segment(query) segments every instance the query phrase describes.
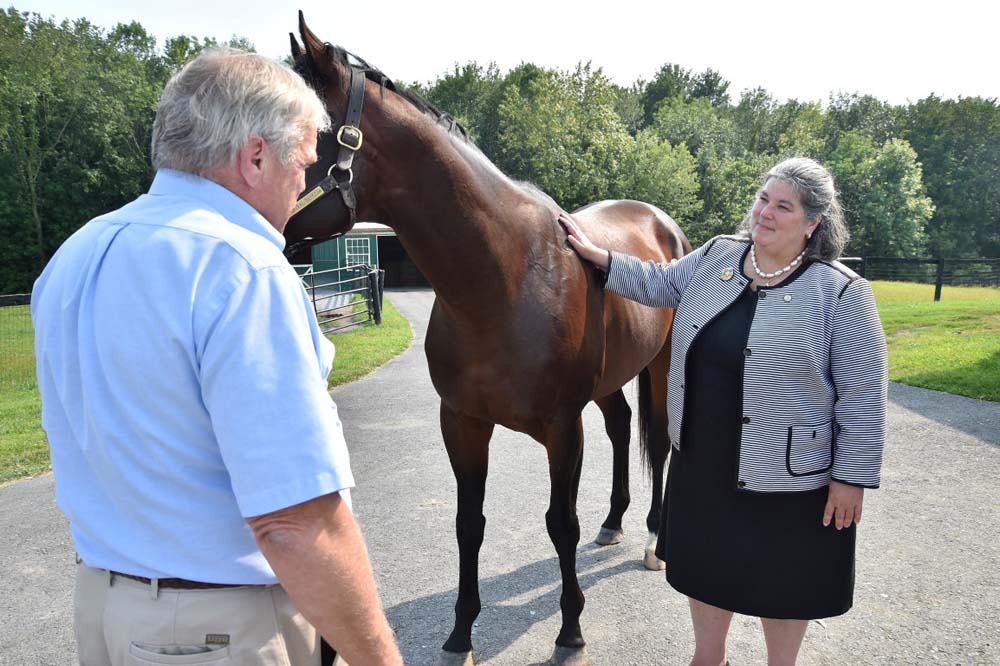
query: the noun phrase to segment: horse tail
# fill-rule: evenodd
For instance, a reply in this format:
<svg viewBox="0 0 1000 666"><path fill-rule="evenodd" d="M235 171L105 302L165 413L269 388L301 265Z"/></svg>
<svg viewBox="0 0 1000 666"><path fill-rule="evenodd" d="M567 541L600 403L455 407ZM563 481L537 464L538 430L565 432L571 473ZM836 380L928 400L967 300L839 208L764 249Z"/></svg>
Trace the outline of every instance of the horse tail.
<svg viewBox="0 0 1000 666"><path fill-rule="evenodd" d="M649 439L651 427L650 428L652 393L649 368L643 368L637 377L638 387L638 421L639 443L644 472L651 478L655 465L653 458L653 449L650 445Z"/></svg>
<svg viewBox="0 0 1000 666"><path fill-rule="evenodd" d="M643 469L651 480L657 470L662 471L669 452L669 437L667 431L666 404L666 371L662 366L663 356L670 356L668 347L648 366L641 370L637 378L638 388L638 424L639 444L642 455ZM658 377L655 386L652 377L653 372L662 373L663 377Z"/></svg>

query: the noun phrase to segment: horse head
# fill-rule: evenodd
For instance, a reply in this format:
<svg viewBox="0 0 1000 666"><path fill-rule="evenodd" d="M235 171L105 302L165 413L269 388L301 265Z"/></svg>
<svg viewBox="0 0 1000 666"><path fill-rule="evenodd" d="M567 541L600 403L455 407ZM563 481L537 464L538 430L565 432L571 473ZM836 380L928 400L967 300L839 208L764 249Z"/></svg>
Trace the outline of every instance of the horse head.
<svg viewBox="0 0 1000 666"><path fill-rule="evenodd" d="M378 131L369 118L363 117L361 112L366 84L365 80L374 70L361 60L358 64L351 63L346 51L321 40L309 29L300 10L299 25L302 47L290 33L291 49L295 69L316 91L325 104L332 123L332 130L320 134L317 144L318 161L306 171L306 188L285 230L287 245L286 254L345 233L350 230L358 219L377 219L373 197L367 195L375 189L379 170L374 167L370 149L363 148Z"/></svg>

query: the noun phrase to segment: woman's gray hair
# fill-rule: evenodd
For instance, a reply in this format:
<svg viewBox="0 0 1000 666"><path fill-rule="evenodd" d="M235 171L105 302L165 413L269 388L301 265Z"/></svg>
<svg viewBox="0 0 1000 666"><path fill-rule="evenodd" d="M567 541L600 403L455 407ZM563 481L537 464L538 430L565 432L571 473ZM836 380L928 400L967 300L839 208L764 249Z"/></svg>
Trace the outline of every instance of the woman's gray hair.
<svg viewBox="0 0 1000 666"><path fill-rule="evenodd" d="M152 164L156 169L167 168L201 174L233 161L251 136L258 135L268 143L283 164L288 164L310 128L323 131L329 128L330 120L322 101L300 76L287 67L256 54L229 48L218 48L204 52L177 72L167 83L160 99L153 128L151 147Z"/></svg>
<svg viewBox="0 0 1000 666"><path fill-rule="evenodd" d="M763 177L763 185L773 178L790 184L798 195L808 220L819 218L819 223L806 245L806 257L815 260L833 260L840 257L849 239L849 234L831 173L815 160L803 157L792 157L781 162L769 170ZM750 237L750 215L749 211L737 230L738 235Z"/></svg>

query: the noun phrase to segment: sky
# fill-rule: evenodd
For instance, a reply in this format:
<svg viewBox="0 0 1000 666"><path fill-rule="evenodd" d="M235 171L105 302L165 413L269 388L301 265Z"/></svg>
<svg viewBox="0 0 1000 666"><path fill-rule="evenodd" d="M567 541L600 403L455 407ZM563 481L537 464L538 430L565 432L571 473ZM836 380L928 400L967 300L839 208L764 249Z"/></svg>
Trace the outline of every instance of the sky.
<svg viewBox="0 0 1000 666"><path fill-rule="evenodd" d="M279 58L289 53L289 32L297 31L297 8L302 10L309 26L320 39L344 46L401 83L431 82L462 64L495 62L503 74L524 61L566 71L588 61L621 86L652 78L664 63L675 63L696 73L712 67L731 83L729 90L734 103L742 90L762 87L780 100L827 101L833 92L868 94L894 104L912 103L933 93L943 98L980 96L1000 99L1000 57L996 48L1000 6L996 0L904 0L841 0L830 2L772 0L768 2L705 0L638 2L626 0L583 1L507 0L496 2L429 0L300 0L296 3L223 0L91 0L18 0L13 7L61 20L83 17L106 29L120 22L138 21L163 44L166 38L183 34L227 40L234 35L247 37L261 54Z"/></svg>

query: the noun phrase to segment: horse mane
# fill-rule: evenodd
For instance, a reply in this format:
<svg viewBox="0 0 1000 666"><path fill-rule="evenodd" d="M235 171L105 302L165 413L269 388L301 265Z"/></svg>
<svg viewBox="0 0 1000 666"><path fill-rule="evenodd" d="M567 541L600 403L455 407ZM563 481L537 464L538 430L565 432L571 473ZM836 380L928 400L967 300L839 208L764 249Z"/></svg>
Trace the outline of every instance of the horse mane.
<svg viewBox="0 0 1000 666"><path fill-rule="evenodd" d="M347 68L354 67L364 72L366 78L379 85L383 91L387 89L398 95L441 127L450 135L460 138L496 169L495 164L485 156L470 138L467 129L450 114L441 110L420 95L408 89L400 87L380 70L361 58L343 48L327 42L325 46L325 54L334 61ZM558 205L550 195L533 183L526 181L518 181L511 179L521 190L530 196ZM314 71L306 67L304 61L296 59L295 70L315 88L320 88L322 83ZM505 177L510 177L497 169Z"/></svg>
<svg viewBox="0 0 1000 666"><path fill-rule="evenodd" d="M399 87L387 76L380 70L361 58L341 47L326 42L324 51L331 59L340 63L347 67L355 67L364 72L366 78L378 84L383 91L387 89L397 94L421 112L434 120L435 124L443 125L448 133L459 137L471 145L475 144L470 140L467 129L450 114L441 110L418 94L408 89ZM296 69L308 80L316 81L310 73L303 72L296 62Z"/></svg>

